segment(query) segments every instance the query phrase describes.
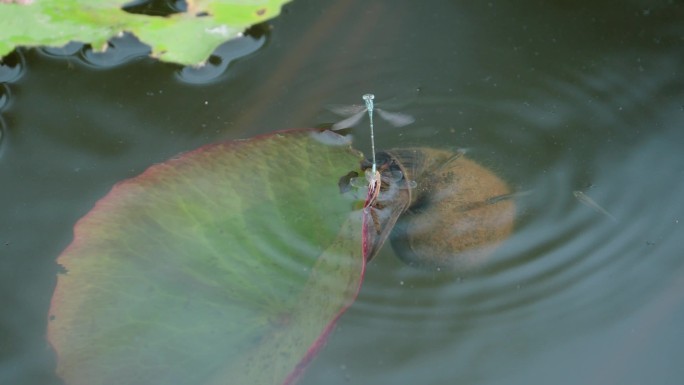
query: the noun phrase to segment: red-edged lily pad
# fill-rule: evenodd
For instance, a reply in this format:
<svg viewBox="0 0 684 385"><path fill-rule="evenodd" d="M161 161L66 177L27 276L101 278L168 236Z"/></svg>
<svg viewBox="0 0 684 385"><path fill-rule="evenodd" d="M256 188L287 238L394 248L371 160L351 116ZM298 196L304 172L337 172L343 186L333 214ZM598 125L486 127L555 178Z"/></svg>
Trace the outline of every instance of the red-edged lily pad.
<svg viewBox="0 0 684 385"><path fill-rule="evenodd" d="M362 212L354 209L354 198L339 192L338 178L359 167L360 156L342 137L328 131L300 130L210 145L152 167L138 177L119 183L75 226L73 243L57 259L63 267L51 304L48 337L58 356L58 373L68 385L243 384L291 384L322 343L337 318L356 297L364 270L361 242Z"/></svg>

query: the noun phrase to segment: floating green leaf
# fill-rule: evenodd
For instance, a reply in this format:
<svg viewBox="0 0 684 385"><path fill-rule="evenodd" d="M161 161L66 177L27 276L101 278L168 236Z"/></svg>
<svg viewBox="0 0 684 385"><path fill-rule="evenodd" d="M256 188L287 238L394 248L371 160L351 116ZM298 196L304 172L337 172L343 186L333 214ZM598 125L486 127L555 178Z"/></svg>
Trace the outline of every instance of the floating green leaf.
<svg viewBox="0 0 684 385"><path fill-rule="evenodd" d="M122 9L128 0L38 0L22 4L0 2L0 58L18 46L62 46L71 41L90 43L97 50L105 50L107 40L124 32L133 33L143 42L151 46L153 55L161 60L189 65L202 63L221 44L237 36L249 26L277 16L282 5L290 0L187 0L188 11L164 17L131 14Z"/></svg>
<svg viewBox="0 0 684 385"><path fill-rule="evenodd" d="M360 155L340 136L329 131L301 130L211 145L154 166L136 178L119 183L75 227L74 241L57 260L66 270L59 277L51 305L48 337L58 356L58 373L68 385L207 384L290 384L321 345L337 317L353 302L361 282L365 262L361 253L361 210L353 211L354 198L339 193L338 178L359 167Z"/></svg>

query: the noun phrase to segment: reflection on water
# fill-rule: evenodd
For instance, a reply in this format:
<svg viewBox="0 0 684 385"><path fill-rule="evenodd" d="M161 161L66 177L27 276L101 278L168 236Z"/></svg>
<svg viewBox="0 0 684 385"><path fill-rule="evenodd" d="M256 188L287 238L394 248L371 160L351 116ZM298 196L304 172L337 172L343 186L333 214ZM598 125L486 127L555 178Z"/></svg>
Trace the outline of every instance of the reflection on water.
<svg viewBox="0 0 684 385"><path fill-rule="evenodd" d="M198 85L216 83L227 78L229 65L234 61L253 53L263 46L267 40L265 36L257 36L245 35L225 43L218 47L207 61L207 62L200 66L187 66L178 70L176 75L179 80L186 83Z"/></svg>
<svg viewBox="0 0 684 385"><path fill-rule="evenodd" d="M8 86L4 84L0 84L0 113L1 113L4 108L9 104L10 96L10 92ZM3 142L5 135L6 126L4 120L0 114L0 158L2 156Z"/></svg>
<svg viewBox="0 0 684 385"><path fill-rule="evenodd" d="M61 70L66 64L31 55L25 77L8 75L13 101L0 113L12 134L12 152L4 150L0 171L3 187L0 196L11 214L0 217L0 293L0 307L16 311L0 315L0 382L24 385L59 383L50 373L55 368L43 340L47 305L54 283L54 258L70 240L69 227L115 182L179 151L227 136L249 136L274 129L315 124L315 114L324 104L354 99L370 91L382 98L421 88L416 101L398 111L417 117L413 127L397 130L378 122L375 133L383 149L421 145L448 149L469 148L468 156L498 173L517 191L534 191L516 198L518 213L515 231L484 269L469 274L416 270L401 263L386 246L370 265L358 300L342 318L336 331L301 383L306 384L381 384L678 383L684 374L675 358L684 355L680 322L684 319L684 264L681 260L684 181L681 147L684 142L684 55L681 46L683 8L679 3L629 1L617 7L590 2L554 3L490 1L465 4L441 0L422 7L411 1L321 2L298 0L274 24L273 38L255 55L230 67L240 76L200 87L173 84L174 73L162 64L135 87L101 70L98 80L127 97L116 100L105 87L91 91L92 77L70 91L61 86L79 78ZM81 140L106 144L114 131L131 146L94 154L81 149ZM617 224L585 206L572 195L579 189L620 220ZM370 146L365 130L354 131L356 147L369 154ZM89 175L73 176L74 164L94 169ZM67 132L63 145L42 132ZM83 120L85 105L103 116ZM36 115L39 106L52 107L53 114ZM143 101L146 90L166 90ZM0 68L0 75L14 73L13 66ZM59 104L73 97L81 104Z"/></svg>
<svg viewBox="0 0 684 385"><path fill-rule="evenodd" d="M24 57L21 51L15 51L0 59L0 85L2 85L15 82L21 78L26 69L26 65Z"/></svg>
<svg viewBox="0 0 684 385"><path fill-rule="evenodd" d="M104 69L117 67L133 60L143 58L151 53L150 47L140 42L134 35L126 33L121 36L112 39L107 43L107 47L103 50L99 47L84 46L80 51L81 61L95 69Z"/></svg>

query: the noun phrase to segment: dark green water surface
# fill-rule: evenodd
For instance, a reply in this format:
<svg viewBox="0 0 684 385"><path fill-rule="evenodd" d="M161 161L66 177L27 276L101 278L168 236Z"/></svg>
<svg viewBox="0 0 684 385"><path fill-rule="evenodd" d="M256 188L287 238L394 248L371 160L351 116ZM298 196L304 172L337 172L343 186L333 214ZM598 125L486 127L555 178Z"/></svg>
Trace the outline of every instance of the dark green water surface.
<svg viewBox="0 0 684 385"><path fill-rule="evenodd" d="M520 198L517 230L481 272L469 274L416 270L397 260L388 244L369 265L359 299L340 320L329 341L302 379L302 384L681 384L684 377L684 78L684 3L680 1L430 1L396 0L368 1L296 0L271 24L221 48L205 70L187 69L145 58L146 50L130 37L119 38L108 53L98 55L77 44L61 49L19 49L0 68L0 385L62 385L54 374L55 358L45 339L49 303L60 267L54 261L71 240L73 226L113 185L179 153L219 140L248 137L286 128L309 127L333 122L322 110L327 103L360 103L362 94L373 91L379 100L412 93L418 97L400 110L417 118L415 125L397 129L378 123L376 137L379 148L420 145L444 148L467 148L471 157L493 169L519 191L533 192ZM618 219L617 223L577 201L571 192L582 190ZM371 147L364 129L352 129L357 147L367 153Z"/></svg>

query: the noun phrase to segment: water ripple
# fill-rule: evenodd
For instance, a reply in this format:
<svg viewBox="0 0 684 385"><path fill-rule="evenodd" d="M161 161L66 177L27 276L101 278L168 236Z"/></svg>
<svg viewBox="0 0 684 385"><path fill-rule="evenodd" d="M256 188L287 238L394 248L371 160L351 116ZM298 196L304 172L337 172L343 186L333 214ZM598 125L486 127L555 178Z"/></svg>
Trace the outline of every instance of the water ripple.
<svg viewBox="0 0 684 385"><path fill-rule="evenodd" d="M518 100L506 99L494 104L494 115L504 124L492 126L490 138L514 138L516 146L496 146L510 149L508 157L522 161L524 171L504 167L501 171L534 192L518 199L517 230L482 270L467 274L417 271L407 267L395 267L392 274L379 278L372 264L368 272L368 280L349 316L354 322L371 323L391 322L393 328L432 330L450 329L468 323L494 327L503 320L526 319L533 323L556 322L560 324L601 322L616 318L639 306L662 280L658 275L669 267L676 271L683 264L673 255L662 251L676 244L684 216L684 167L676 143L684 143L680 128L684 123L684 116L675 104L649 102L666 95L671 100L672 84L683 82L673 77L679 61L664 60L651 63L663 71L643 77L627 68L598 70L592 73L571 72L558 79L545 78ZM618 219L617 223L578 201L573 195L573 190L581 190ZM469 106L485 106L475 100ZM527 149L523 159L517 151ZM606 311L607 303L615 311Z"/></svg>

